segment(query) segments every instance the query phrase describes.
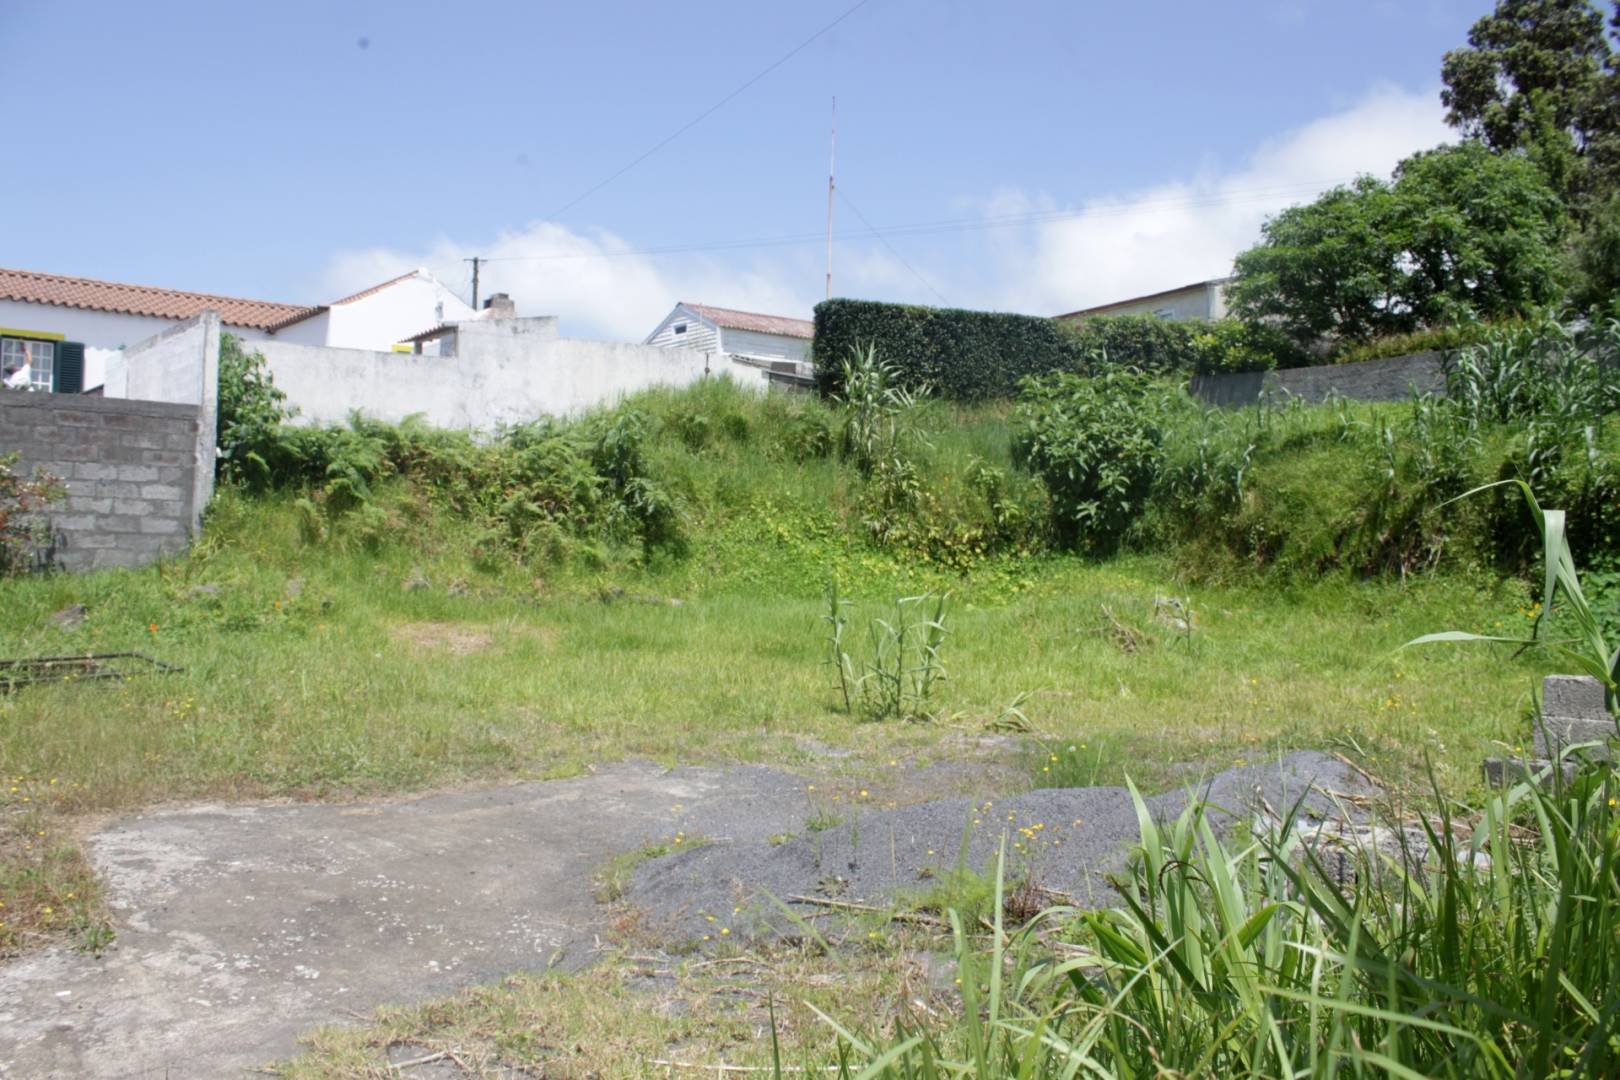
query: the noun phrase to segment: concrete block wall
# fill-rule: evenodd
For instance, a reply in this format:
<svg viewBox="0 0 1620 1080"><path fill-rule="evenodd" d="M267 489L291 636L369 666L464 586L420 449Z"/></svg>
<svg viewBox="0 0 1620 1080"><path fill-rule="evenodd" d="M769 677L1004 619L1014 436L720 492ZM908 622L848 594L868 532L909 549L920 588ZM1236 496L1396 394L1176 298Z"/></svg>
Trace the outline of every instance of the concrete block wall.
<svg viewBox="0 0 1620 1080"><path fill-rule="evenodd" d="M52 563L66 570L140 565L185 550L202 509L196 505L196 450L202 425L197 405L0 390L0 453L21 452L21 466L28 474L40 467L63 479L69 495L51 509Z"/></svg>
<svg viewBox="0 0 1620 1080"><path fill-rule="evenodd" d="M1276 371L1193 377L1188 390L1211 404L1227 407L1240 407L1257 404L1263 394L1294 397L1310 403L1319 403L1334 397L1366 401L1402 401L1414 392L1443 394L1446 386L1441 353L1429 352L1348 364L1325 365Z"/></svg>

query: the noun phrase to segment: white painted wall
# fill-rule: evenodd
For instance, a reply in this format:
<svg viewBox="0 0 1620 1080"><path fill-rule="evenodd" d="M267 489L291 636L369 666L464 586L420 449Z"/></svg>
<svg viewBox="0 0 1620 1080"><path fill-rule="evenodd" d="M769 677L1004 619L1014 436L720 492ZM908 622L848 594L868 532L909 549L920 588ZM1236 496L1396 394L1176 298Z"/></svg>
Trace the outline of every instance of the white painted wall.
<svg viewBox="0 0 1620 1080"><path fill-rule="evenodd" d="M371 417L396 422L417 413L436 426L490 430L501 424L530 420L544 414L564 415L611 403L626 394L656 385L680 386L700 379L722 360L701 352L624 343L559 338L554 317L469 322L455 328L454 354L438 356L299 345L273 338L254 344L265 357L276 383L300 411L295 422L306 424L343 423L356 408ZM739 377L757 384L757 372L739 370Z"/></svg>
<svg viewBox="0 0 1620 1080"><path fill-rule="evenodd" d="M180 324L180 320L89 310L0 299L0 328L63 334L66 340L84 343L86 347L84 389L92 389L104 383L108 363L122 348L150 338ZM262 331L228 325L225 330L245 339L256 339L265 337Z"/></svg>
<svg viewBox="0 0 1620 1080"><path fill-rule="evenodd" d="M729 354L768 360L782 360L809 363L812 342L808 339L726 327L721 327L720 332L720 351Z"/></svg>
<svg viewBox="0 0 1620 1080"><path fill-rule="evenodd" d="M401 340L445 322L455 322L475 318L477 314L467 303L431 276L418 275L396 283L362 299L332 306L328 313L329 327L322 343L335 347L385 351Z"/></svg>
<svg viewBox="0 0 1620 1080"><path fill-rule="evenodd" d="M1111 305L1105 310L1092 312L1082 317L1137 315L1153 315L1172 320L1197 320L1214 321L1225 317L1228 311L1225 299L1225 283L1220 281L1201 283L1155 296Z"/></svg>

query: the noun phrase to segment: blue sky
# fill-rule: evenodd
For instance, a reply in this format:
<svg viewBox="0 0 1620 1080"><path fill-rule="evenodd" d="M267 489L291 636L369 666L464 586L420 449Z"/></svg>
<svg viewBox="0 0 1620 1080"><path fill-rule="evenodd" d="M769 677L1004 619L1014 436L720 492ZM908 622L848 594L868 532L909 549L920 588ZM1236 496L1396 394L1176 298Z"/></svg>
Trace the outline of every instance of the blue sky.
<svg viewBox="0 0 1620 1080"><path fill-rule="evenodd" d="M1437 67L1490 0L1349 3L1312 0L1161 3L871 0L661 151L557 217L556 212L848 11L856 0L428 4L412 2L145 3L0 0L0 38L12 63L40 77L6 79L0 91L13 167L0 174L0 265L287 301L323 301L420 264L464 290L467 254L493 255L484 286L512 291L522 313L562 315L565 333L637 338L678 298L804 315L821 295L825 253L818 242L640 256L637 251L819 234L825 226L829 103L839 99L836 294L1052 313L1222 273L1268 212L1442 139ZM881 229L927 222L973 223L875 239L860 218Z"/></svg>

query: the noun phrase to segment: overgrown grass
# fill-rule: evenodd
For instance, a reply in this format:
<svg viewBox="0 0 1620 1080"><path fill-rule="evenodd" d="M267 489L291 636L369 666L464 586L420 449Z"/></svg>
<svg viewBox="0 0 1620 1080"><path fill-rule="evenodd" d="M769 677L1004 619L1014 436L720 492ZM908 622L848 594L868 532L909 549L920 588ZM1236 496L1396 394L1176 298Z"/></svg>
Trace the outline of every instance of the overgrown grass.
<svg viewBox="0 0 1620 1080"><path fill-rule="evenodd" d="M1397 460L1401 499L1379 498L1378 457L1392 413L1362 407L1177 414L1159 497L1108 563L1051 552L1045 489L1014 463L1011 408L922 402L906 453L916 484L897 502L836 451L837 414L815 399L753 395L721 380L680 391L657 390L572 426L533 425L482 448L461 436L373 425L296 437L283 452L304 455L278 491L224 485L190 554L145 570L0 581L0 657L139 649L183 668L174 675L40 687L0 697L0 775L57 783L49 809L62 820L174 798L337 797L503 778L564 775L592 761L637 756L667 761L762 760L820 768L827 748L854 748L869 760L937 755L941 731L1026 731L1050 747L1091 747L1035 779L1117 783L1125 760L1150 781L1172 781L1181 762L1216 766L1295 746L1339 747L1398 779L1415 777L1419 747L1434 753L1447 790L1469 791L1476 761L1495 740L1517 746L1529 731L1520 704L1536 660L1439 654L1393 658L1394 647L1436 624L1499 633L1500 611L1529 606L1527 585L1498 577L1476 544L1429 576L1356 578L1343 570L1391 567L1365 554L1389 548L1391 505L1425 514L1427 484ZM950 633L941 646L950 678L931 693L928 724L866 724L847 714L826 659L824 591L831 580L867 616L906 596L951 592ZM47 895L87 895L67 869L44 891L17 882L29 862L12 851L0 890L12 927L41 925ZM1604 459L1574 478L1601 512L1614 466ZM1156 600L1185 597L1192 608L1186 631L1169 629ZM1441 521L1434 536L1489 535L1491 507L1474 524ZM59 629L50 615L81 602L84 623ZM0 814L36 812L0 787Z"/></svg>

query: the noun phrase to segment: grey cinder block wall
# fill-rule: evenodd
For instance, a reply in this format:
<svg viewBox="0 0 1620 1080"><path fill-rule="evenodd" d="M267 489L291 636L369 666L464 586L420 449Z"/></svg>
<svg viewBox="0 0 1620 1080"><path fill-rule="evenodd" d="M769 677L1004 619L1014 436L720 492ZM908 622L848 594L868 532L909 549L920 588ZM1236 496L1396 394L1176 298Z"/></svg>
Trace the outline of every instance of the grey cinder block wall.
<svg viewBox="0 0 1620 1080"><path fill-rule="evenodd" d="M40 467L64 479L68 498L51 508L52 563L67 570L140 565L184 550L199 519L197 467L201 409L195 405L0 390L0 453L21 452L21 466L28 474Z"/></svg>
<svg viewBox="0 0 1620 1080"><path fill-rule="evenodd" d="M1403 401L1415 393L1444 394L1446 387L1442 353L1430 352L1354 363L1247 373L1193 376L1187 389L1210 404L1226 407L1240 407L1257 404L1263 394L1297 398L1308 403L1319 403L1334 397L1365 401Z"/></svg>

